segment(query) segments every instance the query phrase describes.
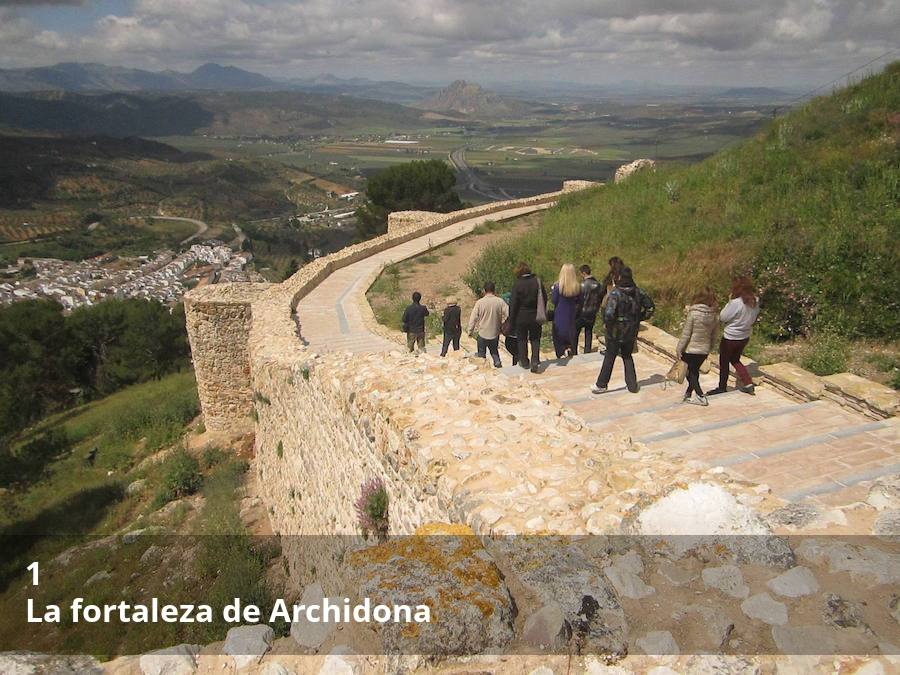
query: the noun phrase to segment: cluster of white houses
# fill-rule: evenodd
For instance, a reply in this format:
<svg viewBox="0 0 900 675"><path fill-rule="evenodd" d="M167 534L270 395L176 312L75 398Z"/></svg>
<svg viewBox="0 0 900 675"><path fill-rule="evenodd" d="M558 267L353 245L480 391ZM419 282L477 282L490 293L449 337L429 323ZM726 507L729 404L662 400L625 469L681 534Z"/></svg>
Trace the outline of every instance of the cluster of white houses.
<svg viewBox="0 0 900 675"><path fill-rule="evenodd" d="M78 262L47 258L33 258L19 261L18 268L22 271L28 269L29 275L20 274L20 279L8 282L0 280L0 303L7 304L21 300L47 298L55 300L68 310L81 306L94 304L106 298L136 298L153 299L168 304L179 301L187 289L197 285L222 281L250 281L245 267L253 259L250 252L236 252L221 242L212 240L190 246L188 250L177 254L168 250L135 259L120 259L110 254Z"/></svg>

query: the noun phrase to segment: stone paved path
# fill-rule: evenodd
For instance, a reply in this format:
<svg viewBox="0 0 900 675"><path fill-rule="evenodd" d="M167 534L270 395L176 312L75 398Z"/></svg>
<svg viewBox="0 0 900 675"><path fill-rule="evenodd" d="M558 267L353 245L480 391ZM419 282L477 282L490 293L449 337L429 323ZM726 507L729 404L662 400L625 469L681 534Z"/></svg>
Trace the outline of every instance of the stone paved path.
<svg viewBox="0 0 900 675"><path fill-rule="evenodd" d="M664 387L663 376L671 364L642 351L635 358L642 389L637 395L625 391L621 362L617 363L608 393L594 397L589 390L599 370L600 354L578 356L568 362L550 362L543 373L536 375L509 366L501 371L512 377L533 380L583 417L597 431L627 433L638 441L716 466L727 466L749 480L767 484L779 495L795 501L811 498L838 504L865 497L865 488L860 484L883 475L900 472L900 419L876 421L846 409L831 401L799 403L767 387L758 387L756 397L733 391L713 398L707 409L681 403L682 385ZM397 343L368 331L360 308L368 282L384 265L406 259L467 233L484 221L514 218L549 206L540 204L467 220L386 251L337 271L297 305L303 338L314 351L370 352L397 349ZM715 386L716 375L703 375L702 384L708 390Z"/></svg>
<svg viewBox="0 0 900 675"><path fill-rule="evenodd" d="M757 387L755 397L735 391L710 398L710 406L705 408L681 403L684 385L665 385L663 377L671 364L640 350L635 359L641 390L633 395L625 389L621 360L616 365L608 393L596 396L589 393L598 373L602 356L596 353L580 356L569 361L551 362L543 373L536 375L509 366L503 370L511 376L535 381L580 415L594 430L627 433L635 440L715 466L727 466L749 480L769 485L776 494L796 502L814 496L825 502L844 503L866 496L861 484L882 475L900 472L900 419L876 421L825 400L800 403L764 386ZM717 374L701 375L701 384L707 391L717 384Z"/></svg>
<svg viewBox="0 0 900 675"><path fill-rule="evenodd" d="M397 343L370 333L364 323L358 302L360 293L364 293L371 276L386 265L412 257L462 236L484 222L505 220L548 208L550 203L512 209L455 223L439 231L413 240L348 266L333 273L298 304L297 309L303 338L311 348L320 353L335 351L361 352L386 351L397 348Z"/></svg>

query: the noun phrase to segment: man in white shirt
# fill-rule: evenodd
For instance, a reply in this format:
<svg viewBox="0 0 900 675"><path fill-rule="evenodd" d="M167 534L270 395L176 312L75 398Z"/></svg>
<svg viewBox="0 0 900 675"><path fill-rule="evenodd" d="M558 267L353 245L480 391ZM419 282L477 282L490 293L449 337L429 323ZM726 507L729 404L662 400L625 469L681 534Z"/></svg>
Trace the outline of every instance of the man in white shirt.
<svg viewBox="0 0 900 675"><path fill-rule="evenodd" d="M502 366L498 348L502 324L509 318L509 308L505 301L495 295L495 284L487 281L484 285L484 294L475 304L469 318L466 331L471 334L477 327L477 355L481 358L486 358L486 352L490 351L494 366L498 368Z"/></svg>

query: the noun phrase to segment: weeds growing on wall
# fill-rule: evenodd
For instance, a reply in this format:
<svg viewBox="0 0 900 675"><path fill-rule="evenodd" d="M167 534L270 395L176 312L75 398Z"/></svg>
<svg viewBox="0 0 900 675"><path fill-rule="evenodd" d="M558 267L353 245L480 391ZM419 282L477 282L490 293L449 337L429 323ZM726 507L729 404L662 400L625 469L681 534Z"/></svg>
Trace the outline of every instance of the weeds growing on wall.
<svg viewBox="0 0 900 675"><path fill-rule="evenodd" d="M374 478L362 484L360 496L355 503L355 507L360 528L364 536L372 533L379 537L387 536L389 521L389 497L383 482L380 478Z"/></svg>

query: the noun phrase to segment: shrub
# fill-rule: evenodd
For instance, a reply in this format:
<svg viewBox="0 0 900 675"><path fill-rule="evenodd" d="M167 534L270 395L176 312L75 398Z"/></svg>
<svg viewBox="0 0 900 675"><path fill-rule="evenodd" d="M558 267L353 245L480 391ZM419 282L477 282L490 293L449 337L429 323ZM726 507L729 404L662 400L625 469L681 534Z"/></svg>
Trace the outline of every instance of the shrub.
<svg viewBox="0 0 900 675"><path fill-rule="evenodd" d="M158 507L170 501L195 493L201 486L203 481L198 460L183 448L179 448L166 459L162 467L162 484L154 500L154 506Z"/></svg>
<svg viewBox="0 0 900 675"><path fill-rule="evenodd" d="M204 448L202 455L202 463L203 469L208 471L225 460L228 456L227 453L220 448L213 446Z"/></svg>
<svg viewBox="0 0 900 675"><path fill-rule="evenodd" d="M818 375L828 375L845 371L849 354L849 343L845 338L831 331L824 331L813 338L811 350L803 357L801 365L808 370Z"/></svg>
<svg viewBox="0 0 900 675"><path fill-rule="evenodd" d="M389 522L389 497L383 482L380 478L374 478L362 484L360 496L355 503L355 507L360 527L365 537L371 532L382 538L387 535Z"/></svg>

